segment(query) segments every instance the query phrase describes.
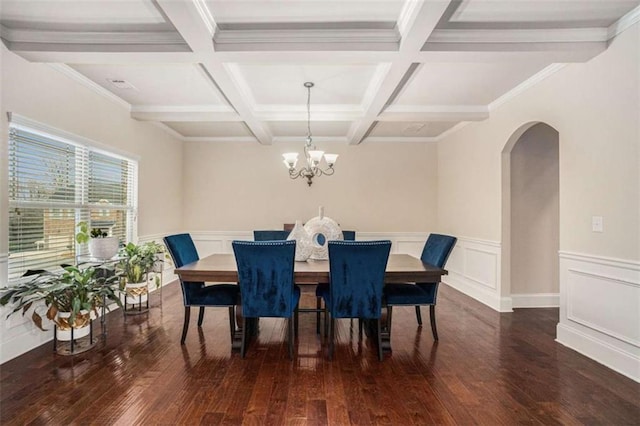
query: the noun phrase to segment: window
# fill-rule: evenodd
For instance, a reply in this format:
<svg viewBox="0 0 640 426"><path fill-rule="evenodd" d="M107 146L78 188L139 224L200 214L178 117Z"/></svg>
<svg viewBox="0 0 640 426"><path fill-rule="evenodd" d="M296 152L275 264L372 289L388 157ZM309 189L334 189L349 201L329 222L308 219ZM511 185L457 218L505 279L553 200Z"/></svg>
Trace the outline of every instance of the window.
<svg viewBox="0 0 640 426"><path fill-rule="evenodd" d="M137 206L137 161L112 153L107 152L81 138L52 129L42 130L42 126L14 116L11 121L8 147L9 201L9 281L14 280L30 269L48 269L57 267L62 264L74 264L77 256L86 250L86 245L80 246L75 243L76 225L81 221L89 222L90 226L104 229L124 242L132 240L135 233L134 224Z"/></svg>

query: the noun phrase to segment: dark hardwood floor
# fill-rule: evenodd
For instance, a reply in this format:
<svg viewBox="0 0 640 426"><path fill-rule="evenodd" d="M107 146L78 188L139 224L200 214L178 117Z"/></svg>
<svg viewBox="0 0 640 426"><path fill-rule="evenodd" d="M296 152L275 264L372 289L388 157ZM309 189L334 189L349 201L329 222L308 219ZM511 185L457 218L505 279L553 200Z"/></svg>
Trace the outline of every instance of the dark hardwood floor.
<svg viewBox="0 0 640 426"><path fill-rule="evenodd" d="M288 360L285 323L281 320L261 320L259 338L249 346L246 360L230 350L226 308L206 310L204 327L197 329L195 311L185 346L179 344L183 311L179 286L174 283L164 288L164 304L160 310L158 292L153 294L151 312L124 320L119 310L108 315L108 337L91 351L73 356L53 355L51 342L0 366L0 407L2 424L123 424L247 424L251 425L312 424L346 425L351 424L480 424L484 425L543 424L640 424L640 385L554 341L558 309L523 309L503 315L446 286L441 286L438 307L439 343L433 342L425 308L425 327L417 327L413 308L395 308L392 341L393 352L379 363L372 341L358 339L357 322L341 321L338 330L338 343L333 361L328 361L320 338L315 335L315 314L301 314L295 361ZM308 293L305 303L316 303Z"/></svg>

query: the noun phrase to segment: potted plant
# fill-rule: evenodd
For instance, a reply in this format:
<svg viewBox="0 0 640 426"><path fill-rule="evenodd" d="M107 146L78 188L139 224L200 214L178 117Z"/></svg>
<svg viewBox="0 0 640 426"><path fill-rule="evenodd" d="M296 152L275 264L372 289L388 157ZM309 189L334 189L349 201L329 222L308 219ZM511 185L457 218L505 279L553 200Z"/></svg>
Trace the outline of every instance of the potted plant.
<svg viewBox="0 0 640 426"><path fill-rule="evenodd" d="M46 331L43 325L43 319L38 311L43 302L46 309L45 317L54 322L57 327L57 340L71 340L71 329L74 329L74 340L86 336L89 332L90 320L96 317L103 306L108 309L108 302L112 301L121 306L121 302L115 292L113 284L117 283L119 278L113 267L104 266L81 269L74 266L67 266L61 273L44 272L22 279L16 284L8 287L0 291L0 306L10 305L14 308L7 316L20 312L24 315L33 308L31 318L35 325L42 330Z"/></svg>
<svg viewBox="0 0 640 426"><path fill-rule="evenodd" d="M159 272L159 268L158 263L163 260L157 256L164 256L164 246L153 241L138 245L133 243L129 243L120 249L119 255L121 258L119 265L125 279L125 285L124 290L126 303L135 304L146 302L148 297L148 273L152 271ZM155 279L156 287L159 280Z"/></svg>
<svg viewBox="0 0 640 426"><path fill-rule="evenodd" d="M88 222L81 222L77 225L78 229L78 233L76 235L76 241L80 244L88 243L89 252L92 257L99 259L109 259L116 255L118 251L119 243L118 238L114 236L109 236L106 230L99 228L91 228L90 232Z"/></svg>

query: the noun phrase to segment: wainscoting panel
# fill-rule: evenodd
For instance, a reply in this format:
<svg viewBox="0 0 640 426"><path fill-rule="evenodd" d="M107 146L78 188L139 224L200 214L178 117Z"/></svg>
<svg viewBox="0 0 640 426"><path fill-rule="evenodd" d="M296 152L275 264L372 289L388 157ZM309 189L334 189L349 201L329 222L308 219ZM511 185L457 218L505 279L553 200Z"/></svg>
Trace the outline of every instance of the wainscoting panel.
<svg viewBox="0 0 640 426"><path fill-rule="evenodd" d="M229 232L219 231L203 231L201 232L192 232L191 234L199 254L201 258L216 253L233 253L232 241L237 240L253 240L253 235L252 231L233 231Z"/></svg>
<svg viewBox="0 0 640 426"><path fill-rule="evenodd" d="M445 283L474 298L500 312L508 312L512 310L511 297L500 297L500 272L501 252L500 243L496 242L459 237L446 266L450 274L444 278Z"/></svg>
<svg viewBox="0 0 640 426"><path fill-rule="evenodd" d="M557 337L558 342L570 347L640 382L640 263L564 252L560 252L560 320Z"/></svg>

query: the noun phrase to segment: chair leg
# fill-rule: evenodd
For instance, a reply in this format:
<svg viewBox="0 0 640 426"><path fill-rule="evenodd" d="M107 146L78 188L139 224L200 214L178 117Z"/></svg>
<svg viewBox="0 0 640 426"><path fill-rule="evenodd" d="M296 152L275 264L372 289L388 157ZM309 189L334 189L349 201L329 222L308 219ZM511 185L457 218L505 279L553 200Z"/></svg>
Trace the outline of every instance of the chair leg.
<svg viewBox="0 0 640 426"><path fill-rule="evenodd" d="M204 306L201 306L199 311L198 322L198 327L201 327L203 322L204 314Z"/></svg>
<svg viewBox="0 0 640 426"><path fill-rule="evenodd" d="M384 361L383 360L382 339L381 338L382 331L381 326L381 320L379 317L377 320L377 340L378 356L380 361Z"/></svg>
<svg viewBox="0 0 640 426"><path fill-rule="evenodd" d="M329 359L332 360L333 356L334 348L335 328L335 320L332 316L330 320L329 335ZM326 323L326 318L325 320L325 325Z"/></svg>
<svg viewBox="0 0 640 426"><path fill-rule="evenodd" d="M421 306L417 305L415 307L416 314L416 318L419 326L422 326L422 320L420 307Z"/></svg>
<svg viewBox="0 0 640 426"><path fill-rule="evenodd" d="M294 337L294 328L298 327L293 323L297 321L296 320L297 315L293 315L295 316L289 318L288 321L289 322L288 327L288 341L289 359L293 361L294 347L293 349Z"/></svg>
<svg viewBox="0 0 640 426"><path fill-rule="evenodd" d="M295 335L297 338L298 334L299 315L299 309L297 306L296 309L294 311L294 316L295 322L294 320L295 328Z"/></svg>
<svg viewBox="0 0 640 426"><path fill-rule="evenodd" d="M316 334L320 334L321 313L322 303L321 297L317 297L316 304Z"/></svg>
<svg viewBox="0 0 640 426"><path fill-rule="evenodd" d="M189 306L185 306L185 313L184 318L183 329L181 339L181 345L185 343L186 335L188 330L190 315L190 308Z"/></svg>
<svg viewBox="0 0 640 426"><path fill-rule="evenodd" d="M386 325L386 329L389 334L389 336L391 336L392 318L392 307L391 305L387 305L387 314Z"/></svg>
<svg viewBox="0 0 640 426"><path fill-rule="evenodd" d="M241 352L241 357L245 359L246 351L247 336L248 334L247 325L247 321L245 317L243 317L242 324L242 331Z"/></svg>
<svg viewBox="0 0 640 426"><path fill-rule="evenodd" d="M229 306L229 317L230 333L231 343L233 344L234 335L235 331L235 310L233 306Z"/></svg>
<svg viewBox="0 0 640 426"><path fill-rule="evenodd" d="M325 302L324 311L324 335L327 336L329 335L329 331L328 312L327 307Z"/></svg>
<svg viewBox="0 0 640 426"><path fill-rule="evenodd" d="M438 336L436 324L435 311L435 305L430 305L430 319L433 337L436 342L438 340Z"/></svg>

